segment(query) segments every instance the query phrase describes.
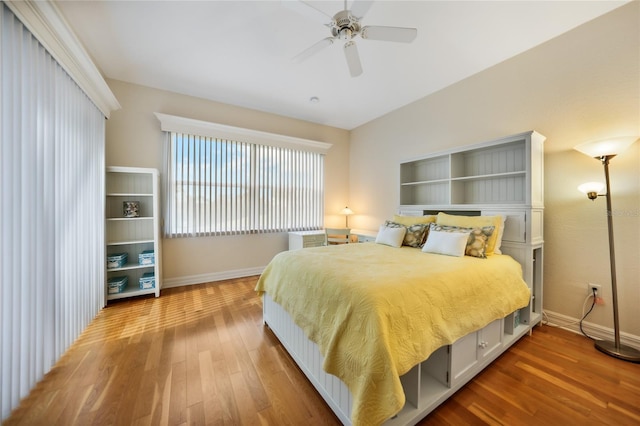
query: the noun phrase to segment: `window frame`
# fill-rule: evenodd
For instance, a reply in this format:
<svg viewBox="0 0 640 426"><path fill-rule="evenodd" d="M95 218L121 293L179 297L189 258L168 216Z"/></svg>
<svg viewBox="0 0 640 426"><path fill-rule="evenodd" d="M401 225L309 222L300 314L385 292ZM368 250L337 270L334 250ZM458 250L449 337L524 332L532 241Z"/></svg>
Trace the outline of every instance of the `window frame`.
<svg viewBox="0 0 640 426"><path fill-rule="evenodd" d="M254 233L281 232L296 230L304 230L321 229L324 213L324 157L333 144L219 124L159 113L155 113L161 124L161 130L165 132L164 166L165 165L163 184L165 225L163 231L166 238L201 236L230 235ZM172 202L175 202L173 183L172 164L173 135L191 136L197 138L204 138L206 143L226 143L242 145L248 149L250 159L247 189L251 194L244 196L248 199L247 212L244 213L250 215L248 227L230 228L226 222L220 229L211 228L212 223L196 223L184 229L182 224L173 223L178 217L172 209ZM261 155L268 157L267 152L285 150L277 154L288 158L297 155L306 158L314 158L313 154L318 154L316 168L320 167L319 177L314 175L313 180L319 180L320 191L318 223L310 223L304 220L299 223L290 223L293 218L275 223L269 223L263 228L264 220L256 220L258 210L266 208L259 200L261 189L258 184L259 171L256 171ZM292 163L286 162L286 166L292 167ZM272 206L270 212L277 211ZM303 164L293 163L299 167ZM201 139L196 143L204 143ZM195 216L190 219L195 221Z"/></svg>

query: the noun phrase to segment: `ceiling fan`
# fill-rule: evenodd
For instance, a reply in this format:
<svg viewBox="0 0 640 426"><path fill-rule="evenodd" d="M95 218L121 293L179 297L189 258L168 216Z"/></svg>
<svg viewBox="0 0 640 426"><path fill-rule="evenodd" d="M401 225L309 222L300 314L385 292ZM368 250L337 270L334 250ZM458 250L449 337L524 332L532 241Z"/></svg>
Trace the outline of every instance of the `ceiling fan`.
<svg viewBox="0 0 640 426"><path fill-rule="evenodd" d="M374 1L360 0L354 0L351 9L347 9L347 0L344 1L344 9L331 16L316 8L308 2L298 0L284 2L289 7L296 10L300 14L308 17L321 23L330 29L332 36L322 39L293 58L293 62L301 62L312 56L337 41L343 41L346 60L351 76L356 77L363 73L362 67L356 44L354 40L358 35L363 39L410 43L417 37L417 28L412 28L381 26L362 26L361 21Z"/></svg>

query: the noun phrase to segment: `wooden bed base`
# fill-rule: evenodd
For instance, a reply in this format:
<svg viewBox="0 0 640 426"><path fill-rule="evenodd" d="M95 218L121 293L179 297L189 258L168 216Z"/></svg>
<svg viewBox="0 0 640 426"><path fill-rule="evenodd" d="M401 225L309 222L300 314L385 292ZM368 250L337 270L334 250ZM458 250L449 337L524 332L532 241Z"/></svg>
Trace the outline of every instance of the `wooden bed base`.
<svg viewBox="0 0 640 426"><path fill-rule="evenodd" d="M426 360L413 367L409 372L401 377L406 399L405 405L400 413L387 421L384 425L413 425L423 418L470 380L487 366L521 337L531 331L534 324L530 321L522 323L517 311L502 319L496 320L482 329L464 336L452 345L443 346L437 350ZM346 385L336 377L322 370L323 358L316 344L309 340L304 333L292 320L288 313L265 293L263 297L263 319L339 419L344 425L351 425L351 415L352 397ZM541 319L537 315L536 323Z"/></svg>

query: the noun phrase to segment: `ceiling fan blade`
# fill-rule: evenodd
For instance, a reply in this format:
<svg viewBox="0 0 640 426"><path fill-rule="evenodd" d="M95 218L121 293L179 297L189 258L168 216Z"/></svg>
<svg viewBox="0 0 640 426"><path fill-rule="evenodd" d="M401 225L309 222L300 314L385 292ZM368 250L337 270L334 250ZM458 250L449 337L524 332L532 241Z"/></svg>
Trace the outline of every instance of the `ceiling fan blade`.
<svg viewBox="0 0 640 426"><path fill-rule="evenodd" d="M378 26L365 26L361 31L361 38L366 39L410 43L417 37L417 29L415 28L392 27Z"/></svg>
<svg viewBox="0 0 640 426"><path fill-rule="evenodd" d="M344 44L344 50L347 63L350 73L352 77L356 77L362 74L363 71L358 52L355 42L351 41Z"/></svg>
<svg viewBox="0 0 640 426"><path fill-rule="evenodd" d="M315 54L324 48L334 43L334 37L329 37L324 39L323 39L318 42L314 44L297 55L292 59L293 62L298 63L302 62Z"/></svg>
<svg viewBox="0 0 640 426"><path fill-rule="evenodd" d="M294 11L300 15L327 26L331 25L333 21L333 17L325 13L306 2L301 0L297 0L293 1L289 0L282 0L282 3L288 8Z"/></svg>
<svg viewBox="0 0 640 426"><path fill-rule="evenodd" d="M370 8L373 3L373 0L354 0L354 1L351 7L351 15L361 20L366 14Z"/></svg>

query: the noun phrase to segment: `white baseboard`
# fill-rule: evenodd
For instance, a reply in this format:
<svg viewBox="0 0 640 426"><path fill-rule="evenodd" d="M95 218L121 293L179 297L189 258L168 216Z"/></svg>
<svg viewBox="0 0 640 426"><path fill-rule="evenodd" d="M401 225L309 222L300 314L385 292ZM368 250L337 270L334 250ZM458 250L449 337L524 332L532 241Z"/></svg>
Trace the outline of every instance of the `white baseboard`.
<svg viewBox="0 0 640 426"><path fill-rule="evenodd" d="M545 310L544 313L543 319L551 325L555 326L574 332L578 334L582 334L579 327L578 319L554 312ZM583 330L590 336L597 339L613 340L614 330L610 328L583 321ZM636 336L628 333L620 332L620 343L640 350L640 336Z"/></svg>
<svg viewBox="0 0 640 426"><path fill-rule="evenodd" d="M259 267L211 273L205 274L185 276L181 277L164 279L162 283L162 287L163 289L204 283L251 276L260 275L266 267L262 267Z"/></svg>

